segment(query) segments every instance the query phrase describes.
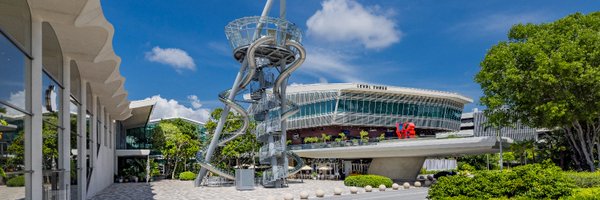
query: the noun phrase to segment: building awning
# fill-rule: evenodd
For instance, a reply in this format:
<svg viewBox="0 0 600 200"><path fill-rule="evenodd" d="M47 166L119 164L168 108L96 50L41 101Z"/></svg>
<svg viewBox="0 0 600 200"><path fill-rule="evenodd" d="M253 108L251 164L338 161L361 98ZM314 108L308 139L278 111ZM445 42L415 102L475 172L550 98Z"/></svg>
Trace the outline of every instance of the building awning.
<svg viewBox="0 0 600 200"><path fill-rule="evenodd" d="M130 105L131 112L132 116L128 118L122 122L122 123L125 128L125 129L139 127L146 125L148 122L154 106L156 102L155 100L151 99L146 99L148 100L132 101Z"/></svg>
<svg viewBox="0 0 600 200"><path fill-rule="evenodd" d="M116 152L117 157L132 157L149 156L150 154L150 150L148 149L117 149Z"/></svg>

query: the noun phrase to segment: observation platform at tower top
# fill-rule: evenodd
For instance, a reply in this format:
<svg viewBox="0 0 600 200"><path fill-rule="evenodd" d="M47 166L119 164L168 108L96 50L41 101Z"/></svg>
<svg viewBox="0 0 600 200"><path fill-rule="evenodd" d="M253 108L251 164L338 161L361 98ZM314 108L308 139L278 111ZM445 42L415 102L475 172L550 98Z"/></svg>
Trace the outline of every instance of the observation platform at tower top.
<svg viewBox="0 0 600 200"><path fill-rule="evenodd" d="M289 149L301 157L308 158L335 158L348 159L371 158L413 157L453 156L474 154L493 153L497 153L500 147L500 143L496 137L488 136L482 137L450 138L445 139L423 138L388 140L359 145L347 144L344 146L339 145L335 146L322 144L291 145ZM510 144L513 140L503 136L503 148L508 148Z"/></svg>

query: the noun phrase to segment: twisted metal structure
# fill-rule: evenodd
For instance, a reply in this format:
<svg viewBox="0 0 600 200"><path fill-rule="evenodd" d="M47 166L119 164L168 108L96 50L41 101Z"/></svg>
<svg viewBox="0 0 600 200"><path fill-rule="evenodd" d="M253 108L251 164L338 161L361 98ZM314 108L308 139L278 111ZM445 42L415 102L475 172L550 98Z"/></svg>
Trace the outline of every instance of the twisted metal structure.
<svg viewBox="0 0 600 200"><path fill-rule="evenodd" d="M265 187L282 187L287 177L298 172L304 164L301 158L292 152L286 150L286 119L298 112L298 106L290 101L286 101L285 93L288 77L304 62L306 54L304 48L300 43L302 35L300 29L285 19L285 0L280 0L280 18L275 18L267 16L274 0L267 0L266 4L261 16L239 18L229 23L224 29L233 51L233 57L242 64L232 88L219 93L219 100L225 104L210 145L198 151L196 158L202 167L195 181L195 186L201 186L208 171L228 179L235 179L235 175L217 167L211 164L211 159L216 147L221 146L241 135L246 134L251 118L258 123L254 132L263 145L260 149L259 158L261 164L270 164L271 168L263 173L262 182ZM231 108L243 119L243 127L231 133L222 133L225 122ZM243 91L249 91L249 100L242 101L250 104L249 109L245 109L236 98ZM288 156L295 161L294 167L288 167Z"/></svg>

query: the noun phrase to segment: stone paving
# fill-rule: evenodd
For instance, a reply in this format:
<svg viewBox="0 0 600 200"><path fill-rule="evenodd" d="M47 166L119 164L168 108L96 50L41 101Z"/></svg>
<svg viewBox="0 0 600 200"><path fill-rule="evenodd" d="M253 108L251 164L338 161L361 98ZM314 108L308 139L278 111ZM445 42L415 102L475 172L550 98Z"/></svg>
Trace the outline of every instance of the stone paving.
<svg viewBox="0 0 600 200"><path fill-rule="evenodd" d="M305 180L304 183L296 182L290 183L289 187L277 189L265 188L258 186L254 190L248 191L237 191L234 186L222 187L208 187L194 188L193 182L174 180L164 180L160 181L147 183L123 183L113 184L92 198L92 200L103 200L107 199L116 200L145 199L170 200L174 199L187 200L201 200L205 199L209 200L220 199L246 199L250 200L267 199L270 197L276 197L273 199L282 199L283 195L287 193L292 194L295 199L300 199L299 195L301 191L306 191L310 194L310 198L315 198L315 191L321 188L325 193L325 197L333 197L333 190L336 186L342 189L342 195L350 195L349 189L340 181ZM417 190L428 190L425 188L414 188L404 191ZM359 188L359 194L365 193L364 189ZM401 192L403 191L393 191L389 188L387 192ZM373 193L380 192L375 189Z"/></svg>
<svg viewBox="0 0 600 200"><path fill-rule="evenodd" d="M8 187L4 185L0 186L0 199L14 200L19 199L24 199L25 197L25 187Z"/></svg>

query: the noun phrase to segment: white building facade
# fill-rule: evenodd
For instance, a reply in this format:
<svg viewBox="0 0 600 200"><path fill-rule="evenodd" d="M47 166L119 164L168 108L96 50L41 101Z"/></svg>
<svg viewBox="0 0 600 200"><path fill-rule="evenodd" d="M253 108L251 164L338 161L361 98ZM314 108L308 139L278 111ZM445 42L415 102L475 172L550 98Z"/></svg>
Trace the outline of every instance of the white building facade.
<svg viewBox="0 0 600 200"><path fill-rule="evenodd" d="M12 176L24 176L25 184L23 195L24 199L87 199L113 183L115 148L116 123L132 116L124 85L125 80L119 73L120 58L115 55L112 47L113 27L104 17L99 0L66 1L52 0L1 0L0 6L0 119L5 122L0 129L6 137L2 137L2 169Z"/></svg>

